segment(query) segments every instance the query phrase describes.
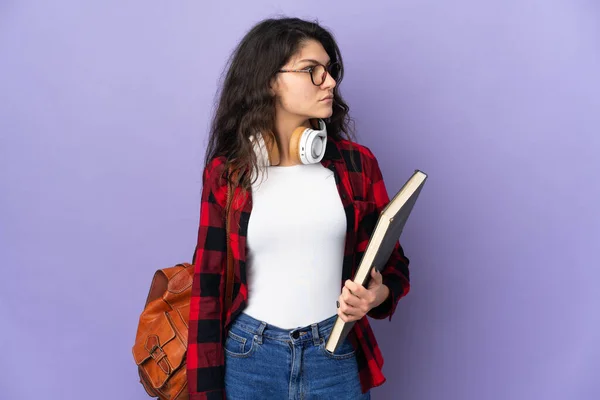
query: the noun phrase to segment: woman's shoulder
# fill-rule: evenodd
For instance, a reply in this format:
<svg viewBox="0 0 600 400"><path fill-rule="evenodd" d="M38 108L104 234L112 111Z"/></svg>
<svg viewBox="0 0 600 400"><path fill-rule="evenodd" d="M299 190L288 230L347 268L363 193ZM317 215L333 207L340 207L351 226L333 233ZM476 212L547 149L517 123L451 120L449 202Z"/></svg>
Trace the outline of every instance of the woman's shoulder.
<svg viewBox="0 0 600 400"><path fill-rule="evenodd" d="M207 162L204 168L204 179L210 181L214 183L218 183L222 179L226 178L225 172L226 160L226 156L215 156Z"/></svg>
<svg viewBox="0 0 600 400"><path fill-rule="evenodd" d="M206 164L205 168L205 172L213 172L218 171L222 172L224 169L226 162L226 157L222 155L220 156L216 156L210 159Z"/></svg>
<svg viewBox="0 0 600 400"><path fill-rule="evenodd" d="M342 155L344 154L351 154L355 159L358 158L363 166L368 167L367 170L370 170L372 166L377 165L377 158L368 146L343 138L335 140L335 142Z"/></svg>
<svg viewBox="0 0 600 400"><path fill-rule="evenodd" d="M225 204L227 193L227 177L225 168L226 168L226 156L216 156L208 161L204 167L203 176L203 186L206 192L210 194L217 203L222 206Z"/></svg>

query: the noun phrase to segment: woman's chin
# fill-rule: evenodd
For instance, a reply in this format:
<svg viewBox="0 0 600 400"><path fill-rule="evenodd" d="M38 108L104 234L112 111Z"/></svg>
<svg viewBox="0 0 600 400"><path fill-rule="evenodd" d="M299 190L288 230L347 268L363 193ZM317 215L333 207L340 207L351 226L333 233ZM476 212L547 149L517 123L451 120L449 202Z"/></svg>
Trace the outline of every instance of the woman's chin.
<svg viewBox="0 0 600 400"><path fill-rule="evenodd" d="M329 109L317 112L315 114L314 118L325 119L332 117L333 111L332 107L329 107Z"/></svg>

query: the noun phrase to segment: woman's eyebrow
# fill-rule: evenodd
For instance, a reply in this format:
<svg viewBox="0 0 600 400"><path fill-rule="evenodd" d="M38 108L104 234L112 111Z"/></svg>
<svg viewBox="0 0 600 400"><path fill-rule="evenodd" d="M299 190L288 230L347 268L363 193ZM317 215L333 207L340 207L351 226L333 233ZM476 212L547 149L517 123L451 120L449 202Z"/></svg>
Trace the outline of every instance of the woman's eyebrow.
<svg viewBox="0 0 600 400"><path fill-rule="evenodd" d="M322 63L318 61L313 59L305 59L298 61L298 63L307 62L311 62L315 64L320 64ZM327 63L323 64L324 65L328 65L330 63L330 59Z"/></svg>

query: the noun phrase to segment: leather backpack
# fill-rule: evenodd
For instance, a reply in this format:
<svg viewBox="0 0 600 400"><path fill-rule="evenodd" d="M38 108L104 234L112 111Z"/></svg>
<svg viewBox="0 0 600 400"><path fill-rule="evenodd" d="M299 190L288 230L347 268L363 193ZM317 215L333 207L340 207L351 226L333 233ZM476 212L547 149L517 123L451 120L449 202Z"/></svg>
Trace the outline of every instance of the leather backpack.
<svg viewBox="0 0 600 400"><path fill-rule="evenodd" d="M144 308L140 316L135 342L132 351L141 383L149 396L163 400L185 400L189 398L187 387L186 360L190 303L194 266L188 263L181 263L174 266L156 271L153 278ZM229 240L229 220L228 216L231 202L231 187L228 186L226 216L227 244L226 308L226 310L231 306L233 287L233 262Z"/></svg>

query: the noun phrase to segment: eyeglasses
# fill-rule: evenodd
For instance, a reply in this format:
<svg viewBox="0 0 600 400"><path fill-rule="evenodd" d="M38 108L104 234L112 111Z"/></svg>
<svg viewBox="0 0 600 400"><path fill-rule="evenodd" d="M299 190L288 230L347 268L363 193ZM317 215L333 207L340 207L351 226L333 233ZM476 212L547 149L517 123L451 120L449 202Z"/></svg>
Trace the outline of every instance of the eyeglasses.
<svg viewBox="0 0 600 400"><path fill-rule="evenodd" d="M334 62L327 66L327 67L321 64L317 64L313 66L298 70L281 69L277 72L297 72L310 73L311 79L313 85L318 86L322 85L325 81L328 73L334 80L338 80L341 74L341 66L338 62Z"/></svg>

